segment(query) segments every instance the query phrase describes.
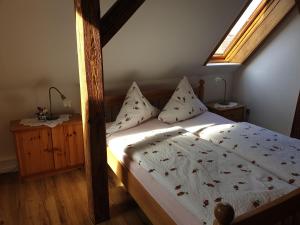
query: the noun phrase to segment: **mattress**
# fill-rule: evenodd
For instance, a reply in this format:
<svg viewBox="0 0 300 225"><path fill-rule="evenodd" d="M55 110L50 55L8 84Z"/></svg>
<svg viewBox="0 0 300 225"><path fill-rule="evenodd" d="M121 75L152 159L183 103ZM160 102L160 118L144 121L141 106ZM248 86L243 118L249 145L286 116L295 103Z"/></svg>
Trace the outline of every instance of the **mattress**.
<svg viewBox="0 0 300 225"><path fill-rule="evenodd" d="M234 122L216 114L210 112L206 112L202 114L195 117L191 119L187 120L177 123L173 124L173 126L178 126L192 133L194 133L205 128L215 125L219 124L223 124L234 123Z"/></svg>
<svg viewBox="0 0 300 225"><path fill-rule="evenodd" d="M300 187L300 140L292 138L255 125L244 122L238 123L218 125L209 127L198 132L197 135L202 139L210 141L215 144L233 152L243 158L258 165L259 166L275 174L285 181L298 187Z"/></svg>
<svg viewBox="0 0 300 225"><path fill-rule="evenodd" d="M240 215L257 207L252 202L259 202L259 204L264 204L292 191L295 187L279 179L273 174L258 167L251 162L245 160L222 147L215 145L208 141L199 138L195 135L185 130L177 124L171 125L163 123L156 119L153 119L145 123L136 127L120 132L114 134L107 138L107 142L112 152L121 163L126 166L145 189L174 221L177 225L191 224L189 225L204 224L213 224L213 208L218 201L230 202L236 211L236 215Z"/></svg>
<svg viewBox="0 0 300 225"><path fill-rule="evenodd" d="M144 187L147 192L153 197L169 216L173 219L176 224L181 225L199 225L199 220L190 212L185 208L161 185L144 169L139 166L135 161L129 159L129 158L124 151L129 144L133 144L143 140L147 137L170 130L175 130L181 128L174 126L170 126L155 119L153 119L137 127L132 128L127 130L116 133L107 138L107 142L109 147L112 152L122 164L128 168L129 170L135 177Z"/></svg>

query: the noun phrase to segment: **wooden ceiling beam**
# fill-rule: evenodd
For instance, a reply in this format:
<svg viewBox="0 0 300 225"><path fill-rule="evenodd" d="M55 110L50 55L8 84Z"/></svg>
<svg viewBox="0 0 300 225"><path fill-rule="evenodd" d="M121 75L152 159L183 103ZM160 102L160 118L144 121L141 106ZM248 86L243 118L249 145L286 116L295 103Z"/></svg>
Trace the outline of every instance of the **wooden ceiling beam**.
<svg viewBox="0 0 300 225"><path fill-rule="evenodd" d="M146 0L118 0L107 12L101 19L101 42L103 48L131 17L135 12L145 1Z"/></svg>
<svg viewBox="0 0 300 225"><path fill-rule="evenodd" d="M300 13L300 0L296 0L297 7L298 7Z"/></svg>
<svg viewBox="0 0 300 225"><path fill-rule="evenodd" d="M77 48L79 68L80 88L83 126L86 167L86 174L90 216L93 223L97 224L109 219L109 207L108 186L107 165L106 142L104 103L103 69L102 52L100 37L100 9L99 0L74 0L76 13L76 26Z"/></svg>

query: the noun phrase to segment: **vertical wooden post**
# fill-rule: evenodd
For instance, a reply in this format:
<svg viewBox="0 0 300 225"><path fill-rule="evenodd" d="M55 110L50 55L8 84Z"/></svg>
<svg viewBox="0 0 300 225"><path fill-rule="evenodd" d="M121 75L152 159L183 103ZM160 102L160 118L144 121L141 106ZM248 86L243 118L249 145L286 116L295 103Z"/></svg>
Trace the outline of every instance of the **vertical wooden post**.
<svg viewBox="0 0 300 225"><path fill-rule="evenodd" d="M296 0L296 4L299 10L300 13L300 0Z"/></svg>
<svg viewBox="0 0 300 225"><path fill-rule="evenodd" d="M76 17L77 48L78 56L80 82L81 102L85 152L88 192L89 206L89 210L92 220L95 224L109 219L109 206L108 189L107 166L105 127L104 102L103 69L102 56L102 52L100 40L100 7L99 0L74 0L75 5Z"/></svg>

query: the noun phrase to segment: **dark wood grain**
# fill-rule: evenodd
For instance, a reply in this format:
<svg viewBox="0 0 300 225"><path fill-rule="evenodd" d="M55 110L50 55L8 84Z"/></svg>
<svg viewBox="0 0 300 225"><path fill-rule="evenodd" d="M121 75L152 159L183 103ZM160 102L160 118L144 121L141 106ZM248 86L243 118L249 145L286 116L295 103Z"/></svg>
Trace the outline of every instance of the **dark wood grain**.
<svg viewBox="0 0 300 225"><path fill-rule="evenodd" d="M291 138L292 137L300 139L300 92L299 95L298 100L295 113L293 123L291 134Z"/></svg>
<svg viewBox="0 0 300 225"><path fill-rule="evenodd" d="M102 51L100 39L100 7L99 0L74 0L76 13L76 22L77 42L79 69L81 96L82 116L85 152L87 180L89 205L89 210L93 223L99 223L109 219L109 207L108 186L107 167L106 144L104 102L103 70Z"/></svg>
<svg viewBox="0 0 300 225"><path fill-rule="evenodd" d="M104 47L112 38L122 27L130 18L135 12L145 1L146 0L118 0L107 12L101 19L101 39L102 47Z"/></svg>
<svg viewBox="0 0 300 225"><path fill-rule="evenodd" d="M296 0L297 7L298 7L300 13L300 0Z"/></svg>

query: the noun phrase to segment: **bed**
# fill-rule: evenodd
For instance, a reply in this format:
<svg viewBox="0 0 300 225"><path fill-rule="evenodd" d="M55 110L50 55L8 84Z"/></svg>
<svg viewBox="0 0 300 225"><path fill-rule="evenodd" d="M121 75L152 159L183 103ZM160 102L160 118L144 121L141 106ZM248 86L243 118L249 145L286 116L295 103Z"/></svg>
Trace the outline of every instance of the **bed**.
<svg viewBox="0 0 300 225"><path fill-rule="evenodd" d="M168 189L168 184L162 185L163 181L158 183L159 177L154 179L155 175L162 177L167 171L161 171L154 175L160 167L155 168L139 165L147 158L142 154L135 155L130 153L134 148L146 148L146 151L158 152L162 145L168 145L174 143L171 141L179 142L179 148L185 146L181 141L190 143L190 148L212 148L212 146L218 150L213 152L210 159L201 156L201 160L212 161L216 167L229 166L221 158L230 154L228 148L214 143L209 139L201 138L201 132L220 125L233 124L233 122L212 113L206 112L200 116L171 126L154 119L134 128L114 134L108 138L108 164L114 172L122 181L129 192L149 218L153 224L183 224L212 224L213 208L207 205L210 201L202 200L201 193L194 193L193 185L187 185L188 191L181 191L183 184ZM250 205L243 209L243 204L237 203L230 199L236 209L242 208L234 212L238 215L232 223L234 213L230 205L221 204L229 199L223 196L215 199L218 205L214 208L216 219L215 224L275 224L275 222L281 221L297 224L295 215L299 208L300 196L298 187L274 176L273 172L252 163L241 155L232 155L231 163L236 162L237 171L235 175L242 176L244 180L240 181L242 186L249 183L246 190L262 190L256 186L265 185L268 189L273 189L274 185L269 186L263 182L270 182L270 176L273 183L276 179L275 186L279 184L280 193L268 192L266 203L259 207L262 202L257 202L251 196L250 198L255 209L250 210ZM162 106L172 94L173 90L156 90L145 93L145 97L152 101L157 106ZM115 115L113 111L118 111L118 105L122 103L125 96L121 95L115 95L106 97L106 107L110 109L107 120L112 121ZM205 170L209 170L210 166L204 166L197 170L199 154L204 153L205 149L201 152L193 153L187 164L197 164L195 168L177 166L183 171L188 171L193 175ZM247 174L246 178L241 172L244 168L239 168L240 164L255 171L253 176L264 176L267 180L254 183ZM201 186L203 190L209 191L212 186L219 188L218 183L212 183L217 180L210 182L195 183L194 186ZM200 80L200 84L195 91L201 100L203 98L204 82ZM237 189L241 188L228 177L228 182L222 188L232 188ZM192 200L183 200L186 194L201 199L201 203L193 204ZM161 141L165 134L168 134L167 140ZM185 183L194 183L192 179ZM193 210L200 205L200 209ZM239 200L243 199L242 195ZM176 157L180 157L177 153ZM193 158L197 158L196 162Z"/></svg>

